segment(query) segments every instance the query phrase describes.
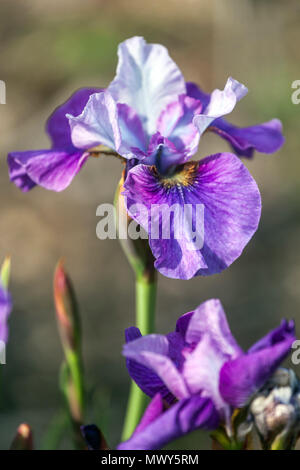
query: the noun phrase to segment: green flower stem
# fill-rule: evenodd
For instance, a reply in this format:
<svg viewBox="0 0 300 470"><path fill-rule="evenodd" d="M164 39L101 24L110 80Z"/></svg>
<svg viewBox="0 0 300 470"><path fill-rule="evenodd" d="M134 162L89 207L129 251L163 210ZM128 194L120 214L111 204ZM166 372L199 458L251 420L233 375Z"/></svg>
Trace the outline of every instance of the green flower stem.
<svg viewBox="0 0 300 470"><path fill-rule="evenodd" d="M83 423L84 407L84 385L82 365L82 361L77 352L70 350L66 352L66 358L73 384L75 393L75 399L77 411L77 418L79 422Z"/></svg>
<svg viewBox="0 0 300 470"><path fill-rule="evenodd" d="M150 334L154 332L155 324L155 315L156 293L157 287L156 276L154 272L153 278L146 276L139 276L136 281L136 323L142 334L142 335L146 335Z"/></svg>
<svg viewBox="0 0 300 470"><path fill-rule="evenodd" d="M136 325L144 336L154 332L156 293L156 274L154 270L151 275L137 275L136 282ZM122 441L129 439L140 420L147 403L147 397L138 387L134 382L132 382L129 397L122 436Z"/></svg>
<svg viewBox="0 0 300 470"><path fill-rule="evenodd" d="M154 332L156 295L157 275L154 265L154 259L147 239L143 238L131 239L128 233L128 229L129 225L132 221L127 213L124 198L122 194L123 188L123 175L117 188L114 201L116 212L116 225L121 246L126 257L135 274L136 286L136 325L144 336ZM123 441L127 440L131 435L139 422L147 402L147 396L132 382L130 391L122 436ZM124 238L124 233L127 234Z"/></svg>

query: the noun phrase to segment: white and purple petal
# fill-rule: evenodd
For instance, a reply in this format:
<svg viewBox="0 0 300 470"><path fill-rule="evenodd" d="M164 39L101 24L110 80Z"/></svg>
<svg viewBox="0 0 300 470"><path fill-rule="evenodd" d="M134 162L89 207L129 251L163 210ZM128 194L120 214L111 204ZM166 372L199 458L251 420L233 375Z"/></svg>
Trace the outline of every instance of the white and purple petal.
<svg viewBox="0 0 300 470"><path fill-rule="evenodd" d="M118 115L117 104L108 91L92 94L85 107L80 115L76 116L69 114L66 115L69 120L71 131L71 138L74 146L83 149L90 149L99 145L104 145L118 152L121 144L121 135L118 120Z"/></svg>
<svg viewBox="0 0 300 470"><path fill-rule="evenodd" d="M226 401L221 395L219 389L219 376L223 365L227 358L218 348L209 334L205 334L192 352L187 354L182 373L189 390L190 394L200 394L204 397L208 397L212 400L223 419L227 420L229 413L229 407L226 402Z"/></svg>
<svg viewBox="0 0 300 470"><path fill-rule="evenodd" d="M199 305L195 311L189 322L185 337L186 343L196 343L200 342L204 335L209 335L218 350L226 357L234 358L242 354L243 352L237 343L230 330L224 310L219 299L211 299Z"/></svg>
<svg viewBox="0 0 300 470"><path fill-rule="evenodd" d="M141 119L149 136L155 133L157 120L162 110L179 95L185 94L186 90L184 79L179 69L172 59L169 57L167 49L163 46L158 44L149 44L141 37L133 37L120 44L118 50L118 55L119 59L116 76L108 88L108 89L117 103L125 103L135 110Z"/></svg>
<svg viewBox="0 0 300 470"><path fill-rule="evenodd" d="M184 399L173 405L166 411L161 414L157 413L154 419L145 427L139 432L135 432L129 440L118 445L118 450L150 450L161 449L170 442L191 432L197 429L203 429L207 430L216 429L219 423L219 416L211 400L206 398L202 398L198 396L194 396ZM158 412L161 408L160 402L155 404L159 407ZM148 405L153 407L153 404Z"/></svg>
<svg viewBox="0 0 300 470"><path fill-rule="evenodd" d="M134 360L130 359L126 359L126 363L128 371L130 376L145 394L152 398L158 393L170 404L175 401L175 397L168 389L164 384L160 377L151 369L145 366ZM138 328L134 327L126 329L125 334L126 343L127 343L141 337L142 336Z"/></svg>
<svg viewBox="0 0 300 470"><path fill-rule="evenodd" d="M230 77L227 81L223 91L217 89L212 92L209 102L202 114L196 115L193 120L194 125L198 128L200 135L202 135L215 119L228 114L232 112L237 102L241 99L246 95L248 91L246 87L242 84Z"/></svg>
<svg viewBox="0 0 300 470"><path fill-rule="evenodd" d="M194 116L200 113L202 109L202 104L200 101L185 95L180 95L176 101L171 103L164 109L159 118L157 125L158 132L172 142L177 150L192 156L197 150L199 139L199 133L193 122Z"/></svg>
<svg viewBox="0 0 300 470"><path fill-rule="evenodd" d="M139 338L126 344L123 349L123 355L128 359L135 361L144 366L152 370L159 377L170 392L178 399L187 397L189 394L184 381L178 369L169 356L169 343L167 338L162 335L154 335L150 335Z"/></svg>
<svg viewBox="0 0 300 470"><path fill-rule="evenodd" d="M253 156L254 151L268 154L278 151L284 143L285 140L282 134L282 123L277 118L264 123L247 127L238 127L228 123L225 119L219 118L212 122L208 130L216 133L221 137L228 141L235 153L240 156L251 157ZM187 90L187 95L200 101L203 106L202 112L206 115L208 106L210 99L210 95L202 91L196 84L190 82L186 84Z"/></svg>

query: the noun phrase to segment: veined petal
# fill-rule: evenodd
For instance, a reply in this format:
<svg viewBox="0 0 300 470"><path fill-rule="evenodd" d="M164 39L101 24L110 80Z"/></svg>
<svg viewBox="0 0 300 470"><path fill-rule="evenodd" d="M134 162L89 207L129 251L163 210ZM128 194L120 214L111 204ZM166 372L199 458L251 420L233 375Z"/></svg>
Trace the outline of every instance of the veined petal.
<svg viewBox="0 0 300 470"><path fill-rule="evenodd" d="M171 103L164 109L159 118L157 125L157 129L163 137L167 137L169 141L173 143L177 150L188 152L189 156L192 156L197 150L199 139L199 133L193 122L193 117L201 112L202 108L202 105L200 101L185 95L180 95L176 101Z"/></svg>
<svg viewBox="0 0 300 470"><path fill-rule="evenodd" d="M145 366L134 360L126 359L126 363L128 371L130 376L144 393L152 398L158 393L170 404L174 402L175 398L173 394L168 390L159 376L155 373L150 368ZM126 343L133 341L138 338L142 337L142 336L138 328L134 327L126 329L125 333Z"/></svg>
<svg viewBox="0 0 300 470"><path fill-rule="evenodd" d="M196 343L200 341L206 333L212 340L220 352L225 356L232 358L236 357L243 353L233 337L228 324L225 312L219 299L211 299L199 305L191 319L188 326L185 339L189 343Z"/></svg>
<svg viewBox="0 0 300 470"><path fill-rule="evenodd" d="M71 135L72 141L75 147L83 149L89 149L97 146L101 144L118 151L121 144L121 135L118 123L118 116L117 105L108 91L91 95L82 113L78 116L66 115L69 120L71 131Z"/></svg>
<svg viewBox="0 0 300 470"><path fill-rule="evenodd" d="M167 338L162 335L155 335L151 335L145 336L130 342L125 345L123 349L123 355L128 359L134 360L144 366L149 368L157 374L171 393L179 399L186 397L189 395L184 382L179 372L173 362L168 356L169 350L169 344Z"/></svg>
<svg viewBox="0 0 300 470"><path fill-rule="evenodd" d="M156 130L156 122L162 110L179 95L184 94L186 90L184 79L178 67L169 56L166 48L161 45L155 44L147 44L145 40L141 37L134 37L125 41L119 45L118 54L119 59L116 76L108 88L109 91L117 102L127 104L136 111L141 118L149 135L154 134Z"/></svg>
<svg viewBox="0 0 300 470"><path fill-rule="evenodd" d="M225 115L231 113L235 106L237 102L241 99L246 95L248 91L246 87L242 84L235 80L230 77L227 82L223 91L217 89L213 91L211 95L210 100L203 114L195 116L193 121L195 125L198 129L201 136L205 130L206 130L215 119Z"/></svg>
<svg viewBox="0 0 300 470"><path fill-rule="evenodd" d="M261 349L251 353L242 355L236 359L226 362L223 366L220 373L220 391L224 400L233 406L238 408L244 406L249 400L264 384L275 371L290 352L292 343L296 340L295 335L283 340L272 346Z"/></svg>
<svg viewBox="0 0 300 470"><path fill-rule="evenodd" d="M164 178L159 175L155 168L140 164L130 170L124 185L127 209L131 217L148 232L150 246L156 260L155 267L165 276L175 278L188 279L196 275L209 275L222 271L238 258L258 227L261 208L260 194L256 184L247 169L237 157L231 154L225 153L211 156L199 162L191 162L184 165L170 178ZM203 229L203 214L204 216L204 232Z"/></svg>
<svg viewBox="0 0 300 470"><path fill-rule="evenodd" d="M121 136L121 145L119 151L120 155L121 155L128 159L133 158L144 158L147 152L148 140L146 136L140 119L136 112L126 104L119 104L119 102L117 106L118 116L118 122L120 130Z"/></svg>
<svg viewBox="0 0 300 470"><path fill-rule="evenodd" d="M0 341L2 341L6 343L8 338L8 328L7 321L11 311L12 305L11 297L8 291L3 287L1 283L0 284Z"/></svg>
<svg viewBox="0 0 300 470"><path fill-rule="evenodd" d="M228 141L236 154L240 156L252 157L255 150L262 153L273 153L280 149L285 140L282 134L282 125L279 119L273 119L267 122L260 124L243 128L232 125L222 118L219 118L212 122L208 130L216 133L221 137ZM200 101L203 106L202 113L207 114L207 108L210 101L210 95L204 92L195 84L190 82L186 84L187 90L187 95Z"/></svg>
<svg viewBox="0 0 300 470"><path fill-rule="evenodd" d="M72 149L70 152L66 150L37 150L21 152L13 152L8 155L8 162L10 178L17 186L25 192L32 188L35 185L39 185L47 189L60 192L65 189L71 182L74 177L80 170L87 159L88 155Z"/></svg>
<svg viewBox="0 0 300 470"><path fill-rule="evenodd" d="M219 417L211 400L197 396L193 396L189 398L181 400L166 411L161 414L140 432L136 432L128 441L121 443L118 447L119 450L151 450L160 449L173 440L178 438L188 433L200 428L205 430L212 429L216 429L219 423Z"/></svg>
<svg viewBox="0 0 300 470"><path fill-rule="evenodd" d="M64 103L58 107L56 109L49 118L46 125L46 129L52 141L52 148L71 148L72 144L70 128L68 120L66 117L67 113L74 115L79 115L83 110L88 101L89 97L94 93L101 92L101 89L93 88L83 88L78 90Z"/></svg>
<svg viewBox="0 0 300 470"><path fill-rule="evenodd" d="M268 154L273 153L280 149L284 143L285 139L282 134L282 126L281 121L277 119L273 119L267 122L257 125L241 128L228 123L222 119L216 119L211 125L210 130L216 133L229 142L234 151L240 156L252 157L255 150L259 152Z"/></svg>
<svg viewBox="0 0 300 470"><path fill-rule="evenodd" d="M219 350L209 334L205 334L192 352L189 353L186 358L183 369L183 376L191 394L200 394L204 397L210 397L214 403L217 409L221 414L224 419L228 414L227 409L228 407L225 402L219 391L219 375L223 365L226 360L226 356Z"/></svg>

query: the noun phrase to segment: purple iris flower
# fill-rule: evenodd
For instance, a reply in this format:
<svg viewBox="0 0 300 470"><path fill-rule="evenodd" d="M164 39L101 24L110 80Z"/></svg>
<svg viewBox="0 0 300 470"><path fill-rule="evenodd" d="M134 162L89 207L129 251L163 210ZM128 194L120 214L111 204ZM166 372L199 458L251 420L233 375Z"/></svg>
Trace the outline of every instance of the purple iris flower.
<svg viewBox="0 0 300 470"><path fill-rule="evenodd" d="M282 321L281 325L270 332L247 351L243 352L232 335L228 325L225 313L219 300L211 299L201 304L196 310L181 316L177 322L175 331L166 335L149 335L143 337L137 328L129 328L126 332L127 343L124 347L123 354L125 355L130 376L144 392L154 399L155 416L146 427L138 428L130 439L118 447L124 449L157 449L166 444L169 440L177 438L198 427L213 427L213 424L218 425L218 419L225 424L230 433L230 419L234 408L240 408L246 405L254 394L260 389L288 354L295 337L294 322ZM163 400L171 406L164 412L162 405L156 405ZM164 435L163 429L167 429L167 436ZM159 414L157 410L157 406L161 406ZM185 415L183 410L189 409Z"/></svg>
<svg viewBox="0 0 300 470"><path fill-rule="evenodd" d="M6 343L8 338L8 326L7 322L11 311L12 305L11 297L9 293L3 286L1 282L0 283L0 341Z"/></svg>
<svg viewBox="0 0 300 470"><path fill-rule="evenodd" d="M149 243L154 256L156 269L168 277L186 279L199 275L208 275L220 272L238 258L258 227L261 209L260 193L255 182L242 162L234 154L222 153L210 156L199 162L189 162L190 158L196 153L201 135L208 130L213 130L228 140L238 155L250 156L254 149L264 152L272 152L280 148L283 142L280 123L277 119L261 125L243 129L236 128L223 119L247 93L247 88L232 78L228 79L223 91L216 90L209 96L192 84L186 83L182 74L163 46L155 44L147 44L142 37L134 37L120 44L118 53L119 59L116 76L106 90L85 89L77 92L49 118L47 129L52 141L52 149L48 150L9 153L8 160L11 180L25 192L37 184L55 191L61 191L67 187L89 157L103 145L118 153L128 161L127 178L124 184L127 209L130 216L145 229L149 236ZM175 218L171 213L170 238L163 237L163 222L159 220L159 236L153 236L151 210L154 205L171 207L175 205L191 207L188 227L184 226L184 234L180 237L175 236ZM197 224L198 216L196 211L199 206L204 208L204 241L200 245L191 235L199 231ZM141 205L147 209L147 215L136 208ZM156 218L161 218L158 210Z"/></svg>

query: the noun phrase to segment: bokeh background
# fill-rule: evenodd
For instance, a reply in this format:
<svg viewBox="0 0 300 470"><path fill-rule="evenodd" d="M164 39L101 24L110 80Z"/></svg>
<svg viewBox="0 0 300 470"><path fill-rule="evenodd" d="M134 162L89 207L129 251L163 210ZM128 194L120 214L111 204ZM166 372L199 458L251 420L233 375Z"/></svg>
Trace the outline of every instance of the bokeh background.
<svg viewBox="0 0 300 470"><path fill-rule="evenodd" d="M115 74L118 42L135 35L142 35L150 42L164 43L188 80L195 81L208 91L223 87L227 77L231 75L248 86L250 92L229 118L238 125L251 125L277 116L283 121L286 144L276 155L258 155L246 164L258 182L263 200L263 212L259 230L240 258L227 271L212 277L181 281L159 278L157 313L157 331L166 333L173 327L178 316L192 309L205 299L216 297L222 300L234 334L245 348L271 328L275 327L283 316L294 317L300 326L300 189L299 185L300 155L299 123L300 107L291 103L291 83L300 77L300 6L298 1L235 0L171 0L144 2L137 0L54 0L50 2L38 0L0 0L0 38L1 78L7 85L7 105L0 105L1 150L0 171L0 257L11 254L13 265L11 288L15 305L10 321L10 338L7 350L7 366L1 366L0 449L7 448L19 423L27 420L33 427L37 448L49 448L47 429L63 405L57 383L62 354L56 327L52 296L52 278L56 261L63 255L76 289L82 315L84 360L89 394L89 420L101 424L112 447L118 442L125 410L129 381L121 352L124 329L134 323L134 279L117 241L101 241L96 238L96 208L100 203L112 201L121 170L120 162L111 158L91 159L67 190L59 194L37 188L25 196L8 180L6 158L7 151L48 147L48 139L44 132L44 124L49 114L77 88L85 86L106 86ZM227 142L207 134L199 147L199 158L227 149ZM208 439L198 432L170 446L184 449L209 447ZM69 449L70 441L64 437L60 447Z"/></svg>

